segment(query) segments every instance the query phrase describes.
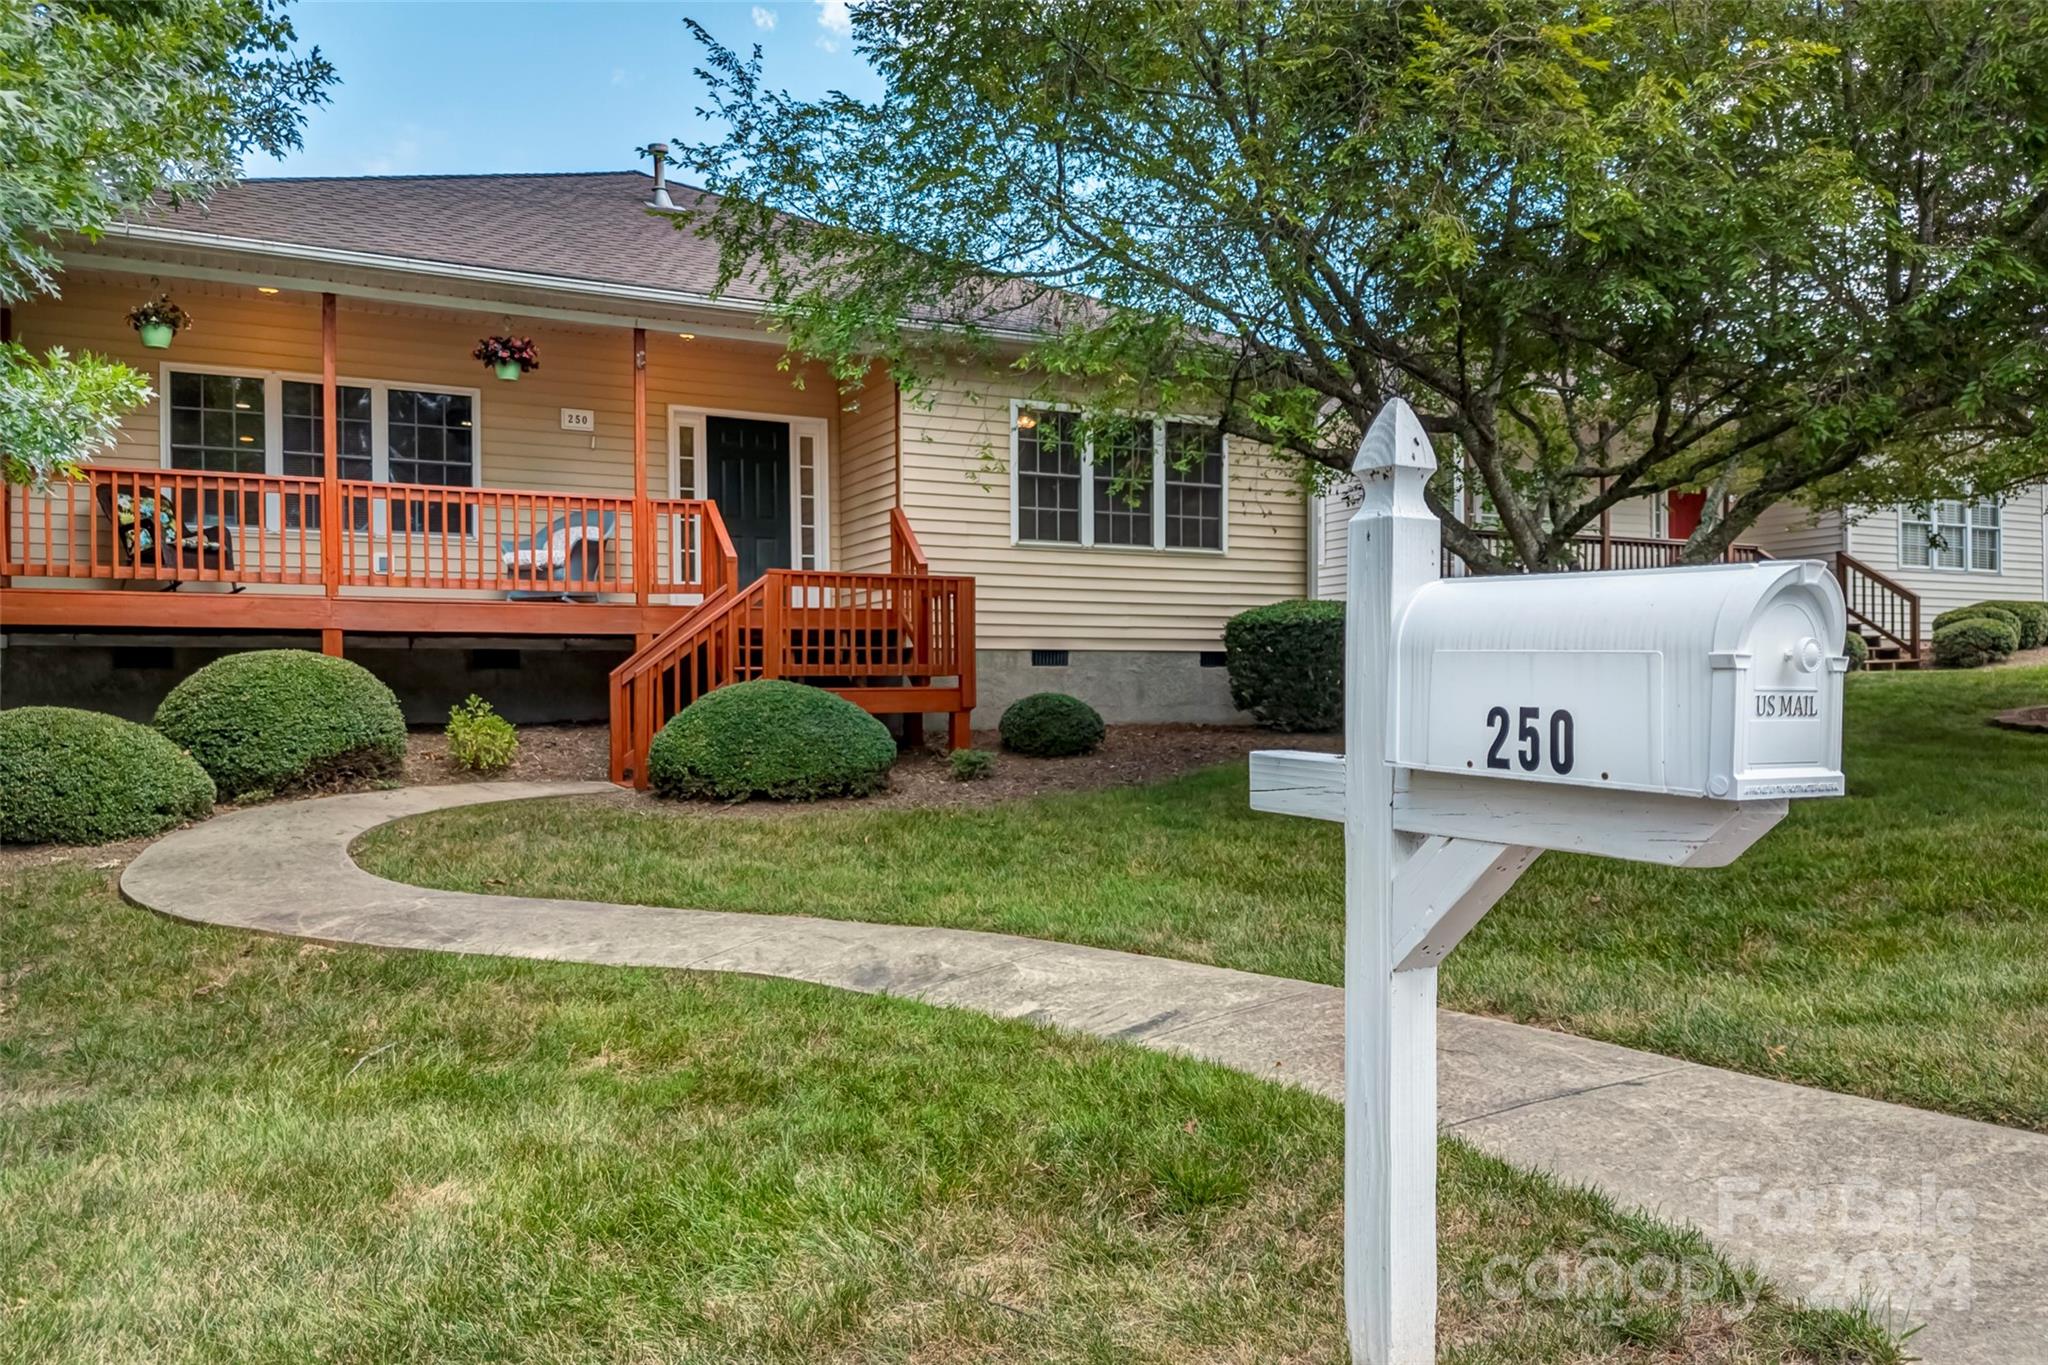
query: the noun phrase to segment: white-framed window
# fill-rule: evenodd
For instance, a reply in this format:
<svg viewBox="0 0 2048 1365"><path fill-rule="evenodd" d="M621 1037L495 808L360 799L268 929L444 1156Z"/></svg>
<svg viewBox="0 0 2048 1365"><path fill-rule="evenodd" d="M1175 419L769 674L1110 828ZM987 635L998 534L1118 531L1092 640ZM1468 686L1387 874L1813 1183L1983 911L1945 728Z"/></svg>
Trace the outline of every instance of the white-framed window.
<svg viewBox="0 0 2048 1365"><path fill-rule="evenodd" d="M1927 505L1901 508L1899 558L1903 567L1962 572L1998 573L2002 571L2002 528L1999 502L1994 500L1968 503L1958 500L1939 500Z"/></svg>
<svg viewBox="0 0 2048 1365"><path fill-rule="evenodd" d="M1227 550L1228 440L1209 423L1163 417L1144 417L1102 423L1085 432L1080 413L1064 407L1011 403L1012 538L1014 543L1221 553Z"/></svg>
<svg viewBox="0 0 2048 1365"><path fill-rule="evenodd" d="M161 427L161 463L163 468L316 477L322 473L322 381L314 375L165 363L160 378L164 417ZM346 378L337 382L340 479L437 486L476 486L482 483L480 393L477 389L416 382Z"/></svg>

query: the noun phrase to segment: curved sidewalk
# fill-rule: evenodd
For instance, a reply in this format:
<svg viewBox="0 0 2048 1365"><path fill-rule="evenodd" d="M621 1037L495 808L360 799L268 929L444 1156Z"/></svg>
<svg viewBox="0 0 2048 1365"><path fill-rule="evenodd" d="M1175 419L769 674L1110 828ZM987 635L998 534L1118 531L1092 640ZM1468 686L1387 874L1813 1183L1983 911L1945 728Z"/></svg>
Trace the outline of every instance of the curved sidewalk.
<svg viewBox="0 0 2048 1365"><path fill-rule="evenodd" d="M1510 1023L1445 1012L1440 1024L1441 1126L1503 1159L1598 1188L1621 1204L1700 1227L1727 1254L1752 1261L1786 1290L1826 1303L1874 1302L1899 1325L1926 1323L1908 1347L1934 1365L2005 1365L2048 1360L2048 1136L1786 1084ZM1339 1098L1342 1086L1342 996L1337 988L1159 958L983 932L435 891L388 882L356 867L346 850L359 834L401 816L467 804L611 790L600 783L491 783L402 789L259 807L217 818L151 845L125 870L120 887L132 901L176 918L337 943L777 976L1029 1020L1197 1057Z"/></svg>

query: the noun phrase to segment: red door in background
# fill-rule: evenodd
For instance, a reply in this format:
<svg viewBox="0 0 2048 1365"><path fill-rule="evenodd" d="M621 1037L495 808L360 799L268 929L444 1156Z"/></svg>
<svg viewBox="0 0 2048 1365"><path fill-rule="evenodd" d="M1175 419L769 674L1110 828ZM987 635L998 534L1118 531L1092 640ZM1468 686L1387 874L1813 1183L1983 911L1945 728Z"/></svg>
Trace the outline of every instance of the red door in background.
<svg viewBox="0 0 2048 1365"><path fill-rule="evenodd" d="M1705 491L1683 492L1674 490L1667 493L1667 537L1682 541L1689 538L1699 526L1704 505Z"/></svg>

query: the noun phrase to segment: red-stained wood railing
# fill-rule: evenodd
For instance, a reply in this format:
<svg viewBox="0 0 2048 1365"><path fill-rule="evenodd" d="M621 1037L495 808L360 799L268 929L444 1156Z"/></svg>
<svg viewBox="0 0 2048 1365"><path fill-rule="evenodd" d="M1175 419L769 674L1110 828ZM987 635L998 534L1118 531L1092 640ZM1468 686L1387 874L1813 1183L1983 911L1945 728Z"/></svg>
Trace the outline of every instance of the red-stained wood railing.
<svg viewBox="0 0 2048 1365"><path fill-rule="evenodd" d="M199 471L93 468L81 479L55 482L42 489L14 489L6 504L5 558L0 574L19 579L47 578L151 583L314 584L320 583L320 480Z"/></svg>
<svg viewBox="0 0 2048 1365"><path fill-rule="evenodd" d="M889 517L891 562L890 571L897 574L928 574L930 569L929 561L911 524L900 508L891 507Z"/></svg>
<svg viewBox="0 0 2048 1365"><path fill-rule="evenodd" d="M323 541L339 546L334 580L339 587L441 592L481 591L603 596L631 594L636 590L632 499L563 492L336 481L342 514L332 539L325 538L325 482L319 478L97 467L78 480L8 492L0 541L0 577L126 582L316 585L323 583ZM646 590L671 597L704 594L736 577L736 555L708 500L651 500Z"/></svg>
<svg viewBox="0 0 2048 1365"><path fill-rule="evenodd" d="M1625 570L1676 566L1679 562L1686 541L1672 538L1611 536L1603 540L1598 534L1573 538L1574 560L1566 568L1574 571ZM1737 544L1730 547L1724 558L1728 562L1758 562L1771 558L1760 546ZM1443 572L1447 576L1464 571L1462 560L1448 548L1443 551ZM1508 538L1498 530L1475 533L1483 540L1505 546Z"/></svg>
<svg viewBox="0 0 2048 1365"><path fill-rule="evenodd" d="M1837 552L1833 566L1851 623L1862 626L1898 648L1903 663L1916 666L1920 660L1920 599L1916 593L1845 552Z"/></svg>
<svg viewBox="0 0 2048 1365"><path fill-rule="evenodd" d="M973 579L912 573L772 570L738 594L720 589L611 673L612 780L645 787L647 748L666 721L701 695L726 684L757 678L781 678L828 687L876 714L953 713L956 738L964 745L966 719L975 703ZM934 687L936 677L954 681Z"/></svg>

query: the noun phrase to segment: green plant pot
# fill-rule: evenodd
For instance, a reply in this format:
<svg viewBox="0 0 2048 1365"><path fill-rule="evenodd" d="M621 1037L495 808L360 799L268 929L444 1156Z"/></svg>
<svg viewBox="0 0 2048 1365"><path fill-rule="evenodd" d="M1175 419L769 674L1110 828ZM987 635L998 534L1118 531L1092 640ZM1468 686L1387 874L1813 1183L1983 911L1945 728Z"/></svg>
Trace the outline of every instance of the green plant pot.
<svg viewBox="0 0 2048 1365"><path fill-rule="evenodd" d="M496 362L494 367L497 378L502 381L516 381L520 378L522 371L520 364L516 361L507 360Z"/></svg>
<svg viewBox="0 0 2048 1365"><path fill-rule="evenodd" d="M166 323L147 323L138 328L142 343L146 348L163 349L170 347L175 333L173 327Z"/></svg>

